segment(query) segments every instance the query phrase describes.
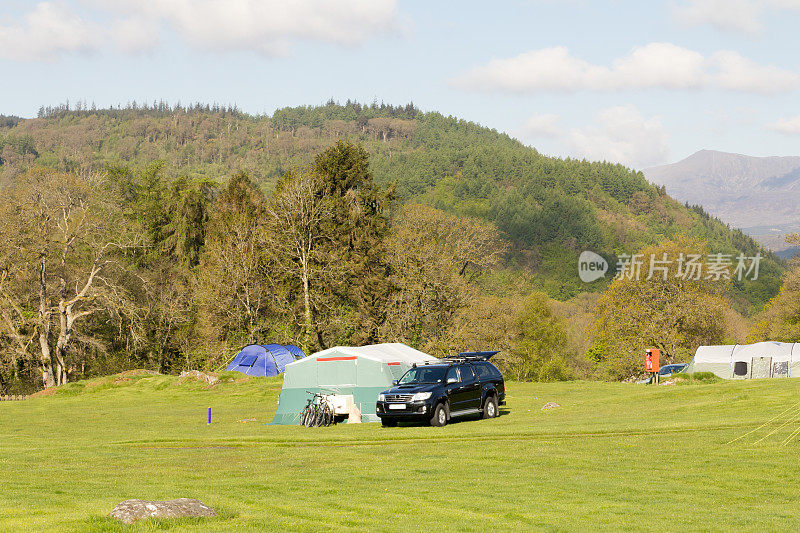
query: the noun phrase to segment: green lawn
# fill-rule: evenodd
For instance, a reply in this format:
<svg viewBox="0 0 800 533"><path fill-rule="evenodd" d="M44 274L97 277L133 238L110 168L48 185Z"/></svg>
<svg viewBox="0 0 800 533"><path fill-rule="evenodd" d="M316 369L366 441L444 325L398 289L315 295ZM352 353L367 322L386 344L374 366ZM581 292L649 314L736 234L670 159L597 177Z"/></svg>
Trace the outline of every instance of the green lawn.
<svg viewBox="0 0 800 533"><path fill-rule="evenodd" d="M0 531L280 530L455 531L517 530L800 530L800 436L791 437L800 424L800 381L792 379L650 387L616 383L508 384L508 406L500 419L459 422L443 428L419 427L382 428L377 423L314 429L265 425L274 413L281 378L261 378L221 384L209 390L199 383L181 384L169 376L136 376L115 384L114 377L68 385L51 397L0 403ZM205 520L149 521L126 527L106 517L115 504L127 498L167 499L195 497L220 511L220 518ZM561 409L541 411L547 401L559 402ZM214 424L206 426L207 407L213 407ZM748 434L777 415L775 420Z"/></svg>

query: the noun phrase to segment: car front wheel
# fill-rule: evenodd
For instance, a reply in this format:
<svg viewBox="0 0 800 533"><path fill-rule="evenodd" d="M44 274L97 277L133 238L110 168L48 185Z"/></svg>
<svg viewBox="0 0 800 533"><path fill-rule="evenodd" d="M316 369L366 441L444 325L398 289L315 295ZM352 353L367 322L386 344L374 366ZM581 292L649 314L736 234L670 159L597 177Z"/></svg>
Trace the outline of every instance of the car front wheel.
<svg viewBox="0 0 800 533"><path fill-rule="evenodd" d="M436 407L430 422L431 426L440 427L445 426L447 422L447 415L445 407L443 403L439 403Z"/></svg>

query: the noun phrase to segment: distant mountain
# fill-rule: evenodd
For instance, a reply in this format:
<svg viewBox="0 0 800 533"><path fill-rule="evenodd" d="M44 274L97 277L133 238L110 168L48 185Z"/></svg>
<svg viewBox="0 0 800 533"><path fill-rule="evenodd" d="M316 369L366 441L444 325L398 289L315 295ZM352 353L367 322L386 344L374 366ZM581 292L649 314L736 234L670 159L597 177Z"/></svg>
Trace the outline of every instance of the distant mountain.
<svg viewBox="0 0 800 533"><path fill-rule="evenodd" d="M800 223L800 204L797 200L800 189L800 157L755 157L709 150L702 150L677 163L645 169L644 173L651 182L665 186L668 193L678 200L699 205L725 222L742 229L754 236L769 235L774 239L769 244L778 250L780 240L773 237L789 230L783 227Z"/></svg>
<svg viewBox="0 0 800 533"><path fill-rule="evenodd" d="M790 259L794 257L800 256L800 247L791 247L776 253L777 255L783 259Z"/></svg>

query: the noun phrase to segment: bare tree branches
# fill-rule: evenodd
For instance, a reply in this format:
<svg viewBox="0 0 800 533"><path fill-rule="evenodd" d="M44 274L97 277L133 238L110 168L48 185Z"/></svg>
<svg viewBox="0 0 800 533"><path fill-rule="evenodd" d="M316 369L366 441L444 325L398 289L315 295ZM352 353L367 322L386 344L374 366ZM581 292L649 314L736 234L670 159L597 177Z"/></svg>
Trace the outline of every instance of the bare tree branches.
<svg viewBox="0 0 800 533"><path fill-rule="evenodd" d="M320 245L330 238L323 222L331 218L331 206L329 201L322 193L322 186L316 177L306 172L289 177L267 207L268 220L267 247L275 259L274 266L285 274L298 280L302 284L303 302L303 327L304 334L303 347L307 352L310 348L312 334L316 333L313 316L314 308L320 305L313 287L323 276L330 275L334 269L335 262L323 257Z"/></svg>
<svg viewBox="0 0 800 533"><path fill-rule="evenodd" d="M87 182L76 176L38 169L20 177L13 187L3 193L1 237L13 247L16 263L21 266L14 279L15 291L4 290L2 298L7 304L6 309L33 309L35 294L38 312L4 312L3 321L6 329L24 331L33 338L38 336L43 383L47 387L67 382L67 352L77 324L97 312L113 312L113 300L108 293L121 290L111 277L99 277L109 268L122 266L114 257L119 250L138 245L138 235L127 230L118 207L106 199ZM25 345L26 352L31 346L30 342Z"/></svg>

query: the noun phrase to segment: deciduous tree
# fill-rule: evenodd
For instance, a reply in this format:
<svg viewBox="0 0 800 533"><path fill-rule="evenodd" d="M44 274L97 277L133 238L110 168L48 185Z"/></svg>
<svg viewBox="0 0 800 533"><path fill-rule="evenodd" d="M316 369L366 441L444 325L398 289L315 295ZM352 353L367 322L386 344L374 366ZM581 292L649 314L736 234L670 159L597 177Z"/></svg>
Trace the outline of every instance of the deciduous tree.
<svg viewBox="0 0 800 533"><path fill-rule="evenodd" d="M755 323L748 336L748 340L753 342L766 341L800 342L800 265L795 261L793 268L785 274L779 294L772 298L765 308L755 319ZM796 233L787 236L786 241L790 244L800 245L800 234Z"/></svg>
<svg viewBox="0 0 800 533"><path fill-rule="evenodd" d="M702 272L699 279L682 275L679 257L691 254L704 254L705 248L701 243L689 240L665 241L660 245L643 249L640 253L645 260L639 275L626 276L615 280L599 300L594 312L592 328L594 343L590 353L603 376L624 379L640 372L644 350L651 347L662 349L662 362L687 360L700 344L720 344L727 333L724 312L726 304L720 297L730 280L722 279L718 280L708 279ZM658 271L648 280L650 257L660 261L666 257L665 271Z"/></svg>
<svg viewBox="0 0 800 533"><path fill-rule="evenodd" d="M0 204L0 239L6 248L6 261L2 294L5 329L12 337L19 354L34 348L29 336L36 337L43 383L47 387L67 382L69 351L77 328L91 316L101 314L118 314L126 308L127 291L123 282L116 276L116 272L125 270L124 252L137 245L139 236L124 223L119 203L107 198L98 183L100 176L89 175L82 177L37 168L20 177L12 187L4 191Z"/></svg>
<svg viewBox="0 0 800 533"><path fill-rule="evenodd" d="M196 299L202 325L202 333L208 341L218 340L225 343L242 344L256 342L269 328L268 319L273 311L275 299L275 288L269 275L269 266L264 244L265 220L265 198L245 173L241 172L232 177L218 198L209 222L203 251L198 269Z"/></svg>
<svg viewBox="0 0 800 533"><path fill-rule="evenodd" d="M332 285L332 280L344 274L338 263L338 256L330 254L325 245L331 241L329 220L332 215L332 204L330 196L323 195L319 178L307 172L296 172L285 176L267 207L267 224L266 245L273 260L274 267L291 285L299 283L302 297L302 320L297 321L303 333L303 349L309 354L312 347L312 335L324 347L320 330L315 319L324 299L324 288Z"/></svg>
<svg viewBox="0 0 800 533"><path fill-rule="evenodd" d="M552 312L547 295L541 293L533 293L526 298L522 311L515 320L516 332L514 345L502 360L505 368L514 379L520 381L556 381L570 379L573 375L568 359L566 326L564 320Z"/></svg>
<svg viewBox="0 0 800 533"><path fill-rule="evenodd" d="M403 207L388 241L390 262L392 269L393 298L389 307L390 315L385 330L388 336L437 353L447 348L439 345L449 327L454 327L457 313L476 300L478 295L471 281L478 272L497 266L504 250L494 224L477 219L456 216L424 205L414 204Z"/></svg>

